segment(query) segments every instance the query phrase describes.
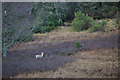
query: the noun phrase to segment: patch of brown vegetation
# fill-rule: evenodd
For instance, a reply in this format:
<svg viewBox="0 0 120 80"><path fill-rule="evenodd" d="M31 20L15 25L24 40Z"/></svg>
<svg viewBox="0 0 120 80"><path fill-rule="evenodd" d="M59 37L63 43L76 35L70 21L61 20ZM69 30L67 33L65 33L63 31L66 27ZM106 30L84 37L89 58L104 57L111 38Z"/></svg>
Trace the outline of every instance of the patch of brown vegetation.
<svg viewBox="0 0 120 80"><path fill-rule="evenodd" d="M36 78L36 77L43 78L70 78L68 77L75 78L108 78L119 77L117 76L118 74L118 49L118 30L106 32L103 32L89 33L85 31L83 32L66 32L65 34L64 29L62 33L57 30L52 32L41 35L42 34L35 34L34 37L35 40L29 42L17 44L11 47L8 52L9 52L8 57L7 59L3 61L4 69L7 72L3 73L7 75L4 76L8 75L6 73L12 74L12 72L18 71L18 73L16 75L10 76L8 77L14 77L31 78L29 77ZM38 52L45 51L51 53L56 53L54 59L49 59L49 57L45 57L44 59L36 60L33 58L33 54L34 56L37 50ZM78 39L83 45L84 46L82 50L76 50L73 45ZM14 68L16 66L14 66L9 69L10 68L5 66L15 65L14 64L15 61L17 66L19 62L21 66L23 64L22 69L20 65L15 71ZM37 67L43 67L39 64L43 64L44 66L47 70L41 72L41 70ZM26 72L22 71L25 73L19 73L19 68L22 70L26 70L28 66L32 66ZM57 55L60 53L67 53L70 52L74 54L69 56L67 55ZM52 67L48 67L48 66L52 66L53 67L57 66L57 67L57 69L48 69ZM71 59L74 59L74 63L73 60L71 63ZM26 63L29 63L30 61L30 64L26 65ZM58 66L63 65L65 66L59 67ZM47 65L45 64L50 64L51 62L51 65ZM34 70L37 68L38 68L38 70ZM11 70L11 72L9 71L6 70ZM30 72L28 71L31 70Z"/></svg>
<svg viewBox="0 0 120 80"><path fill-rule="evenodd" d="M74 56L75 61L71 63L67 63L63 68L59 68L58 70L54 71L38 72L26 74L22 74L15 76L13 76L17 78L22 77L30 78L28 77L37 78L35 77L40 78L47 78L45 77L50 78L116 78L118 73L118 62L117 58L118 58L117 52L118 54L118 49L116 48L112 49L102 49L90 51L79 51L72 56L73 58Z"/></svg>

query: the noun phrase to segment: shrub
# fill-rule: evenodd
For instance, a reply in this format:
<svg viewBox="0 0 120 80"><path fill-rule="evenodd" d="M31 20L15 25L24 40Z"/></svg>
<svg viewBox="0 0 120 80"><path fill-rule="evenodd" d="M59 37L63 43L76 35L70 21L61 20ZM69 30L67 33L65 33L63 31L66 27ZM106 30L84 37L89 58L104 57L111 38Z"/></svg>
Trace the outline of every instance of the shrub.
<svg viewBox="0 0 120 80"><path fill-rule="evenodd" d="M88 32L92 32L101 31L105 31L105 27L107 24L107 22L102 20L102 21L95 20L97 21L95 21L94 19L93 25L93 27L92 25L89 29L88 27Z"/></svg>
<svg viewBox="0 0 120 80"><path fill-rule="evenodd" d="M81 48L82 46L78 40L74 45L76 48Z"/></svg>
<svg viewBox="0 0 120 80"><path fill-rule="evenodd" d="M108 22L111 20L107 19L107 23Z"/></svg>
<svg viewBox="0 0 120 80"><path fill-rule="evenodd" d="M44 26L44 30L45 32L49 32L55 28L55 26Z"/></svg>
<svg viewBox="0 0 120 80"><path fill-rule="evenodd" d="M88 32L93 32L100 31L104 31L104 26L100 23L94 25L88 29Z"/></svg>
<svg viewBox="0 0 120 80"><path fill-rule="evenodd" d="M49 24L49 23L54 25L55 26L62 25L63 24L62 20L60 23L59 20L61 20L59 16L53 13L51 14L50 14L47 21L48 21L48 26Z"/></svg>
<svg viewBox="0 0 120 80"><path fill-rule="evenodd" d="M93 19L94 18L90 17L86 14L86 15L80 11L76 12L75 13L75 17L73 21L72 20L72 24L73 30L78 31L86 30L92 25Z"/></svg>
<svg viewBox="0 0 120 80"><path fill-rule="evenodd" d="M102 23L101 23L103 27L108 24L107 23L106 21L102 21Z"/></svg>
<svg viewBox="0 0 120 80"><path fill-rule="evenodd" d="M59 16L55 15L57 14L51 13L46 13L46 16L39 17L39 15L37 19L38 25L36 28L34 28L33 32L38 33L42 33L49 32L55 28L55 27L64 23L61 22L60 24L59 20L60 20Z"/></svg>

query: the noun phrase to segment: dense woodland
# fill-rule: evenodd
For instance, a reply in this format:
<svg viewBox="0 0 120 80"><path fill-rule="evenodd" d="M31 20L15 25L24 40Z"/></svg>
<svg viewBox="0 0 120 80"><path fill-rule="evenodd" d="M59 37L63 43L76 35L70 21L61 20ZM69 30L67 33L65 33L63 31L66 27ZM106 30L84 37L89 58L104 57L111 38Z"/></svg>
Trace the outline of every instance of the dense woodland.
<svg viewBox="0 0 120 80"><path fill-rule="evenodd" d="M7 53L7 48L8 48L14 44L21 42L24 42L34 40L32 36L33 36L34 33L44 33L49 32L57 27L64 25L66 23L72 26L73 31L77 31L78 32L86 30L88 30L88 32L105 31L106 31L106 27L104 26L108 23L107 22L103 20L108 19L115 19L116 24L115 28L118 28L119 18L120 7L119 3L101 2L86 3L84 2L44 2L41 2L37 3L3 3L2 5L3 9L2 13L3 11L3 25L2 29L3 33L2 32L3 52L5 57ZM97 22L97 20L102 20L101 22Z"/></svg>

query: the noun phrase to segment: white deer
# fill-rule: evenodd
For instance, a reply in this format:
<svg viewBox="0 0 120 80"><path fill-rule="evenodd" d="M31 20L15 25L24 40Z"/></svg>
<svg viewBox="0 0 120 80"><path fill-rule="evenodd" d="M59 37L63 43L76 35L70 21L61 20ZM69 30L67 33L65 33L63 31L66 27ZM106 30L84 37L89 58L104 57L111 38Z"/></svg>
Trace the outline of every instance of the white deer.
<svg viewBox="0 0 120 80"><path fill-rule="evenodd" d="M36 58L42 58L44 56L44 52L42 52L41 55L36 55Z"/></svg>

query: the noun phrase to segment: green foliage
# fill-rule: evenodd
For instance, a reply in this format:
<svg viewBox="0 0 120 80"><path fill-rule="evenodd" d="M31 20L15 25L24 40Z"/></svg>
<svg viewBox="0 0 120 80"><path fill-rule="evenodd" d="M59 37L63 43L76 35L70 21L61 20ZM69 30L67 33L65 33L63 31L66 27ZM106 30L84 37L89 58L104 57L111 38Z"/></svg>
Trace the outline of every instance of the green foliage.
<svg viewBox="0 0 120 80"><path fill-rule="evenodd" d="M114 18L116 15L119 8L118 5L119 7L119 3L113 2L103 3L105 2L96 2L98 3L95 2L93 3L81 3L80 6L81 6L80 11L81 9L83 13L84 11L84 13L89 15L95 19L99 19L110 18Z"/></svg>
<svg viewBox="0 0 120 80"><path fill-rule="evenodd" d="M98 23L89 28L88 27L88 32L92 32L101 31L105 31L104 26L106 23L104 22L100 23Z"/></svg>
<svg viewBox="0 0 120 80"><path fill-rule="evenodd" d="M40 14L38 11L38 10L43 11L41 10L45 11L52 12L56 14L64 21L71 21L74 17L74 12L78 11L82 11L83 13L87 14L95 19L111 18L115 17L116 14L118 9L119 9L119 3L113 2L112 3L110 2L107 3L103 2L96 2L90 3L74 2L70 3L72 2L65 3L67 2L61 2L63 3L59 2L52 2L46 3L48 2L42 3L42 2L40 3L33 3L33 8L31 8L31 15L35 16L36 14Z"/></svg>
<svg viewBox="0 0 120 80"><path fill-rule="evenodd" d="M35 30L34 31L34 32L38 32L43 33L46 31L49 31L51 27L51 31L52 30L51 26L54 26L55 27L59 25L63 24L64 21L69 21L73 20L72 22L73 30L78 31L87 30L91 25L92 27L92 23L93 19L92 18L96 19L113 18L115 17L118 9L118 3L107 3L99 2L95 3L97 2L91 3L83 3L79 2L75 3L76 2L70 3L58 3L54 2L46 3L47 2L43 3L42 2L40 3L34 3L34 4L31 10L31 14L35 19L40 17L40 20L35 20L35 24L37 24L33 26L37 26ZM60 23L58 23L59 20L63 21ZM47 28L48 30L44 29ZM50 28L47 27L49 26ZM75 16L74 14L75 12ZM80 12L77 12L78 11ZM86 15L87 14L89 15ZM73 19L74 17L74 20Z"/></svg>
<svg viewBox="0 0 120 80"><path fill-rule="evenodd" d="M82 46L83 45L79 42L81 41L78 41L73 45L77 48L81 48Z"/></svg>
<svg viewBox="0 0 120 80"><path fill-rule="evenodd" d="M53 13L46 13L46 15L44 15L44 13L42 17L38 16L37 18L37 22L38 26L33 29L33 32L38 33L42 33L49 32L55 28L57 26L62 24L64 24L59 22L60 19L58 18L60 17ZM42 15L43 14L41 14L41 15Z"/></svg>
<svg viewBox="0 0 120 80"><path fill-rule="evenodd" d="M86 15L80 11L76 12L75 13L75 17L73 21L72 22L72 26L75 31L79 31L86 30L91 26L93 21L92 17L89 17L86 13Z"/></svg>
<svg viewBox="0 0 120 80"><path fill-rule="evenodd" d="M62 19L61 21L61 16L60 11L59 13L57 8L59 4L60 5L61 4L53 3L37 3L39 4L35 3L34 2L35 7L34 5L31 13L35 15L33 17L35 18L35 22L32 22L36 24L34 25L35 27L33 31L33 32L38 33L42 33L49 32L55 28L55 27L63 24ZM34 12L35 10L35 14Z"/></svg>
<svg viewBox="0 0 120 80"><path fill-rule="evenodd" d="M59 20L59 16L55 14L50 14L48 18L46 23L48 27L49 26L56 26L60 25Z"/></svg>
<svg viewBox="0 0 120 80"><path fill-rule="evenodd" d="M108 18L107 22L111 21L109 20Z"/></svg>
<svg viewBox="0 0 120 80"><path fill-rule="evenodd" d="M103 27L108 24L107 23L106 21L102 21L102 23L101 23Z"/></svg>
<svg viewBox="0 0 120 80"><path fill-rule="evenodd" d="M55 28L54 26L44 26L43 29L42 33L49 32Z"/></svg>

